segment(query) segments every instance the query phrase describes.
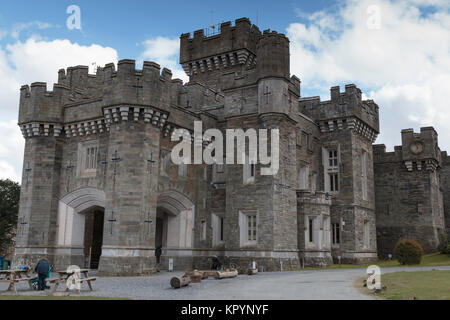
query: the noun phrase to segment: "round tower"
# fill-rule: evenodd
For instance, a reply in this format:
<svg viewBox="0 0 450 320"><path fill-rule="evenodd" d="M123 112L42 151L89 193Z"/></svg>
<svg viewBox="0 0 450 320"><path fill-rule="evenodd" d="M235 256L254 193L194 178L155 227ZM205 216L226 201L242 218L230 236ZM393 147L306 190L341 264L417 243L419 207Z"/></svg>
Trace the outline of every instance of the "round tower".
<svg viewBox="0 0 450 320"><path fill-rule="evenodd" d="M290 63L289 40L284 34L278 33L275 31L265 30L263 34L261 35L257 45L257 53L259 78L278 77L289 79L290 71Z"/></svg>

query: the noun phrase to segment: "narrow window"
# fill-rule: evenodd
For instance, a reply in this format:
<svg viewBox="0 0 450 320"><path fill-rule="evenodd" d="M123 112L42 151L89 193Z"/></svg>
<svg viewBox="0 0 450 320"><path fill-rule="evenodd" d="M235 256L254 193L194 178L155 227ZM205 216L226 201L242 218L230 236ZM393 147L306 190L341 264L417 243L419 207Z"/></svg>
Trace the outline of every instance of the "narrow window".
<svg viewBox="0 0 450 320"><path fill-rule="evenodd" d="M329 189L331 192L335 192L339 190L338 175L337 173L330 173L329 176L329 183L330 181Z"/></svg>
<svg viewBox="0 0 450 320"><path fill-rule="evenodd" d="M224 241L224 219L223 217L219 217L220 231L219 237L220 241Z"/></svg>
<svg viewBox="0 0 450 320"><path fill-rule="evenodd" d="M310 243L314 242L314 238L313 237L314 235L313 231L314 219L310 218L308 219L309 223L308 227L309 233L309 241Z"/></svg>
<svg viewBox="0 0 450 320"><path fill-rule="evenodd" d="M335 245L340 243L340 225L339 223L335 223L333 224L332 225L332 243Z"/></svg>
<svg viewBox="0 0 450 320"><path fill-rule="evenodd" d="M256 241L256 219L256 215L248 215L247 218L247 228L248 240L249 242L253 242Z"/></svg>
<svg viewBox="0 0 450 320"><path fill-rule="evenodd" d="M201 238L202 240L206 240L206 222L207 221L203 220L201 222L201 236L202 234Z"/></svg>
<svg viewBox="0 0 450 320"><path fill-rule="evenodd" d="M363 200L367 200L367 156L367 152L364 150L362 150L361 163L361 174L362 192L362 196Z"/></svg>
<svg viewBox="0 0 450 320"><path fill-rule="evenodd" d="M370 246L370 226L369 221L365 221L364 224L364 246L365 248L369 248Z"/></svg>

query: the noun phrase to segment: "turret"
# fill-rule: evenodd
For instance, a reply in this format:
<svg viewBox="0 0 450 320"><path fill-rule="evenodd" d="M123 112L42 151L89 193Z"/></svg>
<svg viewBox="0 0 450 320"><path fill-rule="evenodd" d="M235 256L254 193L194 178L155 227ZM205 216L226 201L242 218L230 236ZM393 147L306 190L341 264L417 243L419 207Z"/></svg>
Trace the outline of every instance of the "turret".
<svg viewBox="0 0 450 320"><path fill-rule="evenodd" d="M270 77L276 77L289 79L290 71L289 39L283 34L278 33L275 31L265 30L263 34L260 37L257 46L257 53L258 61L257 66L259 79Z"/></svg>

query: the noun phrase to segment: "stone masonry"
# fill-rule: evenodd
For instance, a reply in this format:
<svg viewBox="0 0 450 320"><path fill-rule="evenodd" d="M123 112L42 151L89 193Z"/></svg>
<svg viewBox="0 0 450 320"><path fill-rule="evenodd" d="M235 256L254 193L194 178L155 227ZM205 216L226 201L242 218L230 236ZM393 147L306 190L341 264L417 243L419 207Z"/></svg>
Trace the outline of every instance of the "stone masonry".
<svg viewBox="0 0 450 320"><path fill-rule="evenodd" d="M254 261L267 270L289 269L305 265L329 265L339 257L345 262L356 263L376 260L377 254L389 251L393 242L407 230L432 251L438 230L443 229L443 201L438 170L450 161L431 146L421 160L398 148L394 154L384 154L380 146L371 147L379 132L379 108L372 100L362 100L362 92L354 84L346 85L343 93L338 86L331 88L331 100L323 101L318 97L301 97L301 80L290 73L289 39L285 35L268 30L262 32L246 18L221 24L218 34L206 37L203 29L180 36L180 63L190 79L188 83L172 78L172 72L153 62L144 62L141 70L137 70L133 60L120 60L117 65L108 64L92 75L84 65L60 70L57 84L48 92L46 84L38 82L21 87L19 125L26 140L19 216L20 220L14 263L33 263L44 253L58 269L95 261L101 252L98 269L104 275L126 275L152 273L157 268L168 268L172 262L174 269L209 268L212 254L245 269ZM173 164L170 153L177 142L170 139L175 129L185 129L192 133L195 121L201 121L203 131L210 129L279 129L279 171L274 175L260 175L261 164ZM434 130L427 129L420 134L425 144L434 143ZM158 246L163 249L159 263L154 252ZM410 163L423 163L421 171ZM414 140L414 134L408 131L404 136ZM448 188L450 180L441 179ZM410 214L417 220L408 221ZM103 230L97 226L103 220ZM97 227L93 228L94 214ZM389 207L389 213L381 212Z"/></svg>

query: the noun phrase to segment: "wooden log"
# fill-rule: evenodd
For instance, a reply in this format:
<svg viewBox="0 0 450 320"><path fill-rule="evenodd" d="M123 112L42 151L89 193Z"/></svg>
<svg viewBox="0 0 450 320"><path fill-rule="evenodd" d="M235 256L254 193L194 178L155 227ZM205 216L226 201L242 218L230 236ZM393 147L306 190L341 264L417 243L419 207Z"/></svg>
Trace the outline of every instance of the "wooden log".
<svg viewBox="0 0 450 320"><path fill-rule="evenodd" d="M184 277L173 277L170 281L171 286L176 289L179 288L186 286L188 286L191 282L191 278L187 276L182 276Z"/></svg>
<svg viewBox="0 0 450 320"><path fill-rule="evenodd" d="M229 278L233 278L237 276L238 275L238 271L235 269L228 271L216 271L215 274L215 278L218 279Z"/></svg>
<svg viewBox="0 0 450 320"><path fill-rule="evenodd" d="M199 283L203 277L203 273L198 271L199 270L188 270L187 272L186 270L184 275L185 277L187 276L191 278L191 282L194 283Z"/></svg>
<svg viewBox="0 0 450 320"><path fill-rule="evenodd" d="M256 269L248 269L247 274L250 275L254 275L258 273L258 270Z"/></svg>

